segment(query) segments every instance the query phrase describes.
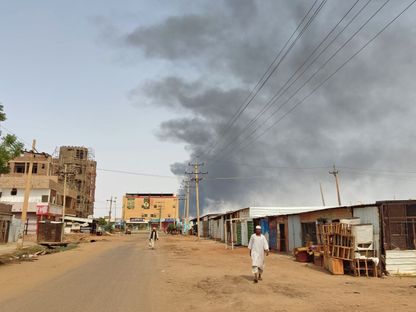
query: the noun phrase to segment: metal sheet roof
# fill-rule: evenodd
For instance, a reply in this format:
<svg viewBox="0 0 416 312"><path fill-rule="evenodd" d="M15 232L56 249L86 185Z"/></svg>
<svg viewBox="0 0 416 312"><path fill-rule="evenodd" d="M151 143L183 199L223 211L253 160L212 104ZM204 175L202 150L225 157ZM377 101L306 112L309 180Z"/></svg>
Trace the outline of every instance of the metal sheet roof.
<svg viewBox="0 0 416 312"><path fill-rule="evenodd" d="M318 206L316 207L248 207L250 212L249 213L249 217L252 218L257 218L269 216L278 216L294 214L308 212L321 210L333 208L340 208L338 207Z"/></svg>

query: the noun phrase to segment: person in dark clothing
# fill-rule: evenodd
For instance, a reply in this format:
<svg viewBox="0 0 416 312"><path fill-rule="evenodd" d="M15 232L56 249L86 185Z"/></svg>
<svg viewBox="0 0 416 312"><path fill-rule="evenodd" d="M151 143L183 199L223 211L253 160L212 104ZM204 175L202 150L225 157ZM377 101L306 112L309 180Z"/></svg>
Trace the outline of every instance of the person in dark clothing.
<svg viewBox="0 0 416 312"><path fill-rule="evenodd" d="M158 237L158 233L157 232L156 227L153 227L150 233L149 238L149 248L154 249L155 245L155 241L159 239Z"/></svg>

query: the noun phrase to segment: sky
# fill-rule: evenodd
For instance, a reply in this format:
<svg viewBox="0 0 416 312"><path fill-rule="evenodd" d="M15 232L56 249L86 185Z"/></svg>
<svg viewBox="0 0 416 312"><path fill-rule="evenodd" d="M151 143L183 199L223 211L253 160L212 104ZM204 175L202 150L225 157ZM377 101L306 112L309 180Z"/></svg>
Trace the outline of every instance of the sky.
<svg viewBox="0 0 416 312"><path fill-rule="evenodd" d="M2 124L4 132L12 132L27 143L36 138L38 150L52 153L59 145L81 145L93 148L99 169L145 173L162 176L152 177L98 170L95 216L107 214L107 199L117 195L119 208L122 195L127 192L176 192L189 162L204 162L203 170L208 172L201 184L201 204L206 212L249 206L321 206L320 182L328 205L336 204L334 178L328 172L334 164L338 167L342 200L345 205L385 199L415 199L416 174L415 147L415 87L416 9L413 5L372 41L367 43L412 1L353 0L349 1L270 1L240 0L206 1L99 1L0 1L0 54L0 102L4 105L8 120ZM264 72L270 79L260 80ZM276 94L274 103L269 101Z"/></svg>

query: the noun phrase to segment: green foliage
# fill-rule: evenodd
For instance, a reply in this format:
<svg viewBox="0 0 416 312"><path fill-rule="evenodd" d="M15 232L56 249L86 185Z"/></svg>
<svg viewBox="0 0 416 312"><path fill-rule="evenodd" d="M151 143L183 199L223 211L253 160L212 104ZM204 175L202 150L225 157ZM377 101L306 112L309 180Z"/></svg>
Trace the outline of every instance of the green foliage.
<svg viewBox="0 0 416 312"><path fill-rule="evenodd" d="M9 171L8 165L8 161L18 156L22 153L24 145L20 142L18 141L16 136L8 134L7 135L1 138L0 147L0 173L8 173Z"/></svg>
<svg viewBox="0 0 416 312"><path fill-rule="evenodd" d="M100 217L97 222L99 226L104 226L108 223L107 222L104 218Z"/></svg>
<svg viewBox="0 0 416 312"><path fill-rule="evenodd" d="M6 114L4 112L4 108L2 104L0 104L0 122L4 121L8 118L6 118Z"/></svg>
<svg viewBox="0 0 416 312"><path fill-rule="evenodd" d="M0 147L0 173L8 173L9 169L7 165L8 161L18 156L22 153L24 147L23 143L19 142L15 135L7 134L1 138ZM7 119L3 109L5 108L0 103L0 122Z"/></svg>

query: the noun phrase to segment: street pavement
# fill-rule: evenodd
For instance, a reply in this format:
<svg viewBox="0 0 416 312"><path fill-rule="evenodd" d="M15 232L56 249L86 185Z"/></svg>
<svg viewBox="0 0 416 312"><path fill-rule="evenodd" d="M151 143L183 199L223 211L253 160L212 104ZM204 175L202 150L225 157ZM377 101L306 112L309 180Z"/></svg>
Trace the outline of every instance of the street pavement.
<svg viewBox="0 0 416 312"><path fill-rule="evenodd" d="M51 279L47 279L41 284L3 302L0 299L0 311L9 312L41 312L55 312L78 311L93 312L118 311L122 312L139 311L152 311L154 293L152 293L152 286L157 280L158 269L161 265L161 259L156 250L146 249L146 235L136 235L131 240L115 243L108 249L78 266Z"/></svg>

